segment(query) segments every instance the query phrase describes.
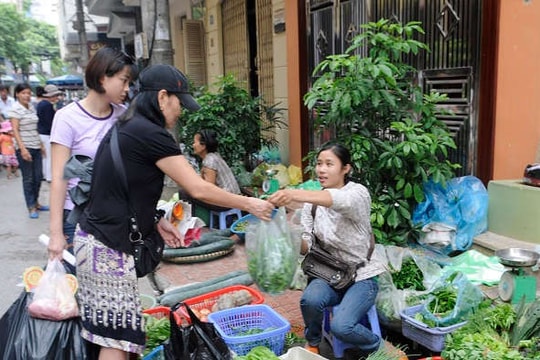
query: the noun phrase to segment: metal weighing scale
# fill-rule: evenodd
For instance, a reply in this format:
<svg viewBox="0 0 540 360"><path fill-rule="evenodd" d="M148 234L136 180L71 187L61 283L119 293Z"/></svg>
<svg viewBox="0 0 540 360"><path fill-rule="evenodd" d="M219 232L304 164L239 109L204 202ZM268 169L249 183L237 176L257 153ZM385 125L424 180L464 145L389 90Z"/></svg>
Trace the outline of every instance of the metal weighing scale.
<svg viewBox="0 0 540 360"><path fill-rule="evenodd" d="M267 195L270 195L279 190L279 181L275 177L276 174L277 176L278 170L274 169L265 170L266 178L262 184L262 188L263 192Z"/></svg>
<svg viewBox="0 0 540 360"><path fill-rule="evenodd" d="M524 269L535 266L540 258L540 254L534 251L520 248L508 248L495 251L495 255L499 258L500 263L512 269L503 273L500 280L498 289L501 300L505 301L509 301L513 304L519 303L524 296L526 303L531 302L535 300L536 296L536 289L537 281L532 269Z"/></svg>

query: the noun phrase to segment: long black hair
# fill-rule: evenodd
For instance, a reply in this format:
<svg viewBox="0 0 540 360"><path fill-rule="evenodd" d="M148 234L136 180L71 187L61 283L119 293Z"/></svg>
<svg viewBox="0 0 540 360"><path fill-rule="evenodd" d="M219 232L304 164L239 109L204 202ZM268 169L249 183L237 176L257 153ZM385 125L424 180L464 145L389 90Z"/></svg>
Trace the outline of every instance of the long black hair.
<svg viewBox="0 0 540 360"><path fill-rule="evenodd" d="M201 145L205 145L208 153L212 153L217 151L219 143L218 142L217 138L217 134L214 130L204 129L197 132L196 132L200 137L200 141Z"/></svg>
<svg viewBox="0 0 540 360"><path fill-rule="evenodd" d="M132 101L128 109L118 120L122 122L130 120L137 113L148 119L152 122L162 127L165 127L165 118L160 108L158 100L158 91L144 91L138 93Z"/></svg>

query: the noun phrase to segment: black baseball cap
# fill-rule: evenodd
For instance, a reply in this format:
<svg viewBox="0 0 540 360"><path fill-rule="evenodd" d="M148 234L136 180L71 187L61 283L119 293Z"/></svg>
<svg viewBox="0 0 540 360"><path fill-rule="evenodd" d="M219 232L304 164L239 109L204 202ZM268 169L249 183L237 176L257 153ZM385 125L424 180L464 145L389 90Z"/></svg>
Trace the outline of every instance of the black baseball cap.
<svg viewBox="0 0 540 360"><path fill-rule="evenodd" d="M191 94L189 90L189 83L187 78L181 71L170 65L159 64L155 65L152 65L142 70L139 76L140 91L156 91L165 90L168 92L173 93L179 98L182 105L184 107L191 111L196 111L200 109L200 106Z"/></svg>

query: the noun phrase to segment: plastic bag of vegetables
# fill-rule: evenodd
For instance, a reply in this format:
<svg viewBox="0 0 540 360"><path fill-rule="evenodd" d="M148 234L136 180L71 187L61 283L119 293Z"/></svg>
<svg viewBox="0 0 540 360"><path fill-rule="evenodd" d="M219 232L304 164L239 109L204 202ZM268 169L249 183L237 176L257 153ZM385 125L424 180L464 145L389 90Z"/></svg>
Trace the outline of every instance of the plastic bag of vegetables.
<svg viewBox="0 0 540 360"><path fill-rule="evenodd" d="M249 224L246 230L246 246L248 266L248 270L251 276L261 291L271 294L278 294L288 289L291 283L297 267L297 260L299 255L300 239L295 239L291 234L291 229L287 221L287 216L284 208L280 208L279 210L274 212L272 220L268 222L260 221Z"/></svg>
<svg viewBox="0 0 540 360"><path fill-rule="evenodd" d="M442 276L434 285L430 290L430 294L418 316L417 320L421 321L431 327L449 326L466 320L470 313L474 311L482 301L484 297L480 289L471 283L463 273L456 271Z"/></svg>

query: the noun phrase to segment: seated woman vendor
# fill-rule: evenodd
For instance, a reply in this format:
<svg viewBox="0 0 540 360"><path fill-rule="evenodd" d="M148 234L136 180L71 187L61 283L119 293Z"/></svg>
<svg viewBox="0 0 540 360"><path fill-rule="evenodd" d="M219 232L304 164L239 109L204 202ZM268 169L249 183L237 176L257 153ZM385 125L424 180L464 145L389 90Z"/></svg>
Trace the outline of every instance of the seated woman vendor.
<svg viewBox="0 0 540 360"><path fill-rule="evenodd" d="M195 134L192 146L194 153L202 159L201 169L200 173L202 178L206 181L211 183L231 193L240 194L240 188L232 171L225 161L217 151L219 145L216 132L212 130L203 129ZM180 198L189 201L195 206L200 206L212 211L223 211L228 209L204 203L192 198L184 191L180 190Z"/></svg>

